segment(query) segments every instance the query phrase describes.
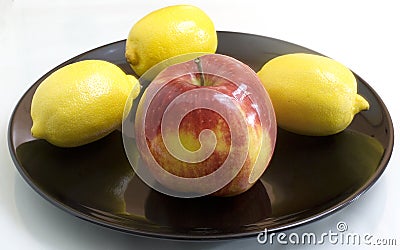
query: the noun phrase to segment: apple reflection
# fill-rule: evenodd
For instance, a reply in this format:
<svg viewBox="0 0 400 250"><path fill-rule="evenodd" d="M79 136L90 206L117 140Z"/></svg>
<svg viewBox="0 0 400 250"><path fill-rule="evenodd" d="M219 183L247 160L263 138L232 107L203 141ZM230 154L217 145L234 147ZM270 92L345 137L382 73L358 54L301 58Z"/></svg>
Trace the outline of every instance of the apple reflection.
<svg viewBox="0 0 400 250"><path fill-rule="evenodd" d="M187 199L168 196L153 190L151 190L147 198L145 206L145 215L147 219L155 224L175 228L181 230L212 229L228 231L258 222L268 218L271 213L271 204L265 188L261 181L257 181L255 185L247 191L239 195L231 197L223 197L207 196Z"/></svg>

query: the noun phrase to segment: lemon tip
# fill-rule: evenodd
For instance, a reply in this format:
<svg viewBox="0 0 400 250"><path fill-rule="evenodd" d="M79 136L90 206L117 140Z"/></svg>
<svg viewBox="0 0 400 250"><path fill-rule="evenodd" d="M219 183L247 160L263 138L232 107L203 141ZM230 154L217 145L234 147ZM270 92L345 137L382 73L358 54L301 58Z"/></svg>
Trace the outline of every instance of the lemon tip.
<svg viewBox="0 0 400 250"><path fill-rule="evenodd" d="M40 130L39 130L37 125L34 122L31 128L31 134L34 138L38 138L38 139L42 137L41 134Z"/></svg>
<svg viewBox="0 0 400 250"><path fill-rule="evenodd" d="M364 110L368 110L370 107L369 102L362 96L358 94L357 93L355 100L355 113L357 113Z"/></svg>

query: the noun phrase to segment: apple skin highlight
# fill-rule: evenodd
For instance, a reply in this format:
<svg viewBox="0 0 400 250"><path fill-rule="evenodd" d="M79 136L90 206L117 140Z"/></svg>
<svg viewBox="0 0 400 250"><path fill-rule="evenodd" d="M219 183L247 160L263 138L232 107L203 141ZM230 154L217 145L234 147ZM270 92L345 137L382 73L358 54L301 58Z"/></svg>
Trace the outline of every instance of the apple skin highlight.
<svg viewBox="0 0 400 250"><path fill-rule="evenodd" d="M135 129L139 152L145 164L155 180L168 189L179 192L196 193L200 196L210 194L217 196L232 196L245 192L254 184L266 169L273 153L276 139L276 123L274 111L269 97L254 71L246 65L231 57L215 54L200 56L203 73L199 69L193 61L174 65L167 68L159 74L147 88L140 101L136 118ZM217 175L215 174L229 158L231 163L237 163L238 167L226 168ZM165 123L167 112L176 112L174 117ZM180 158L173 152L182 152L181 146L188 151L187 156L183 153ZM198 182L205 178L209 179L202 184ZM179 109L171 110L172 103ZM189 156L194 152L194 157ZM168 178L172 175L175 179Z"/></svg>

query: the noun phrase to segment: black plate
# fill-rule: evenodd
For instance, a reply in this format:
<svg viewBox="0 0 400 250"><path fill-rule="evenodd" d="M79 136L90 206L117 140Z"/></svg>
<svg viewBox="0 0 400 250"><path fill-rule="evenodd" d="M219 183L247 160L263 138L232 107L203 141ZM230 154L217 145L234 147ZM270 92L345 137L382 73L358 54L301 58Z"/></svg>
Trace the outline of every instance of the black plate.
<svg viewBox="0 0 400 250"><path fill-rule="evenodd" d="M59 148L51 145L45 141L32 138L30 132L31 125L30 110L32 95L43 79L58 68L77 61L88 59L103 59L119 65L127 73L133 73L124 58L125 41L119 41L84 53L65 62L42 77L26 92L16 107L9 123L9 146L11 155L18 170L29 185L52 204L82 219L108 227L133 234L157 237L193 240L236 238L255 235L266 228L271 232L286 229L319 219L343 207L353 201L373 185L383 172L390 158L393 146L393 126L388 112L383 102L371 87L357 75L358 92L370 102L370 110L357 114L351 125L343 132L329 137L311 137L296 135L279 129L276 149L271 164L258 182L248 191L236 197L226 198L206 197L190 199L173 198L154 191L145 185L134 173L126 157L122 142L120 131L116 131L103 139L85 146L68 149ZM296 52L317 53L294 44L266 37L230 32L218 32L219 43L218 52L232 56L246 63L257 72L266 61L279 55Z"/></svg>

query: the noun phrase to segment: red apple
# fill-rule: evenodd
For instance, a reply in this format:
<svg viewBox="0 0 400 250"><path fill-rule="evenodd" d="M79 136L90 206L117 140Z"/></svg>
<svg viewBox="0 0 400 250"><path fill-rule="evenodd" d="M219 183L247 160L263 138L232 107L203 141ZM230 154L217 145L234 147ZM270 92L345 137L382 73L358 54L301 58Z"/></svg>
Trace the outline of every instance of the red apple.
<svg viewBox="0 0 400 250"><path fill-rule="evenodd" d="M135 119L135 135L141 163L134 166L137 173L145 182L160 192L179 197L195 197L211 194L219 196L230 196L242 193L250 188L258 179L267 167L274 150L276 138L276 121L271 101L255 72L245 64L231 57L217 54L207 54L192 60L167 67L150 83L140 100Z"/></svg>

